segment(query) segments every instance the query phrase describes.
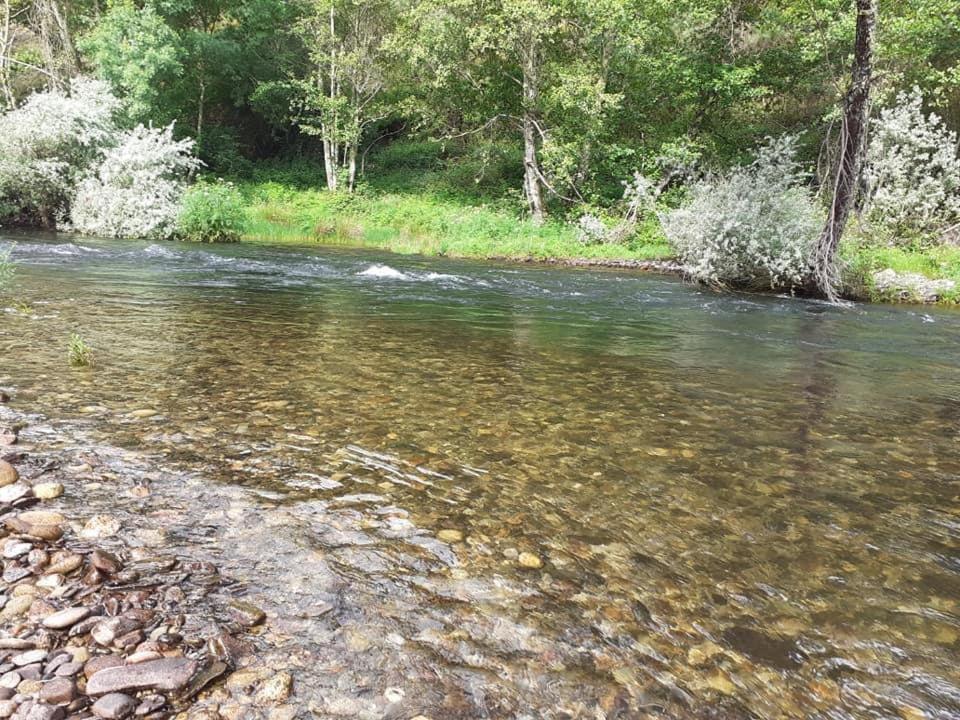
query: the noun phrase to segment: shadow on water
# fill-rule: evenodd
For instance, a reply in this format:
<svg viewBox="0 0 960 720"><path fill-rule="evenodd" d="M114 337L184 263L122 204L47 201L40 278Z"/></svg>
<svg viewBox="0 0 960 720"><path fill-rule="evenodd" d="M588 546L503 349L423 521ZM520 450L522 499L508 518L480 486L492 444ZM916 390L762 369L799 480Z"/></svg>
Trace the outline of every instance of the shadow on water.
<svg viewBox="0 0 960 720"><path fill-rule="evenodd" d="M171 547L200 547L251 587L272 618L263 651L298 673L297 703L321 717L725 717L948 718L960 714L960 599L958 423L960 315L946 311L860 306L845 311L787 298L716 295L663 277L398 257L367 252L165 245L19 237L17 306L0 317L3 357L0 382L17 387L17 401L53 420L59 443L85 445L112 458L115 478L148 476L154 492L134 505L105 490L88 503L154 527ZM69 332L80 331L96 355L92 371L71 370L63 359Z"/></svg>

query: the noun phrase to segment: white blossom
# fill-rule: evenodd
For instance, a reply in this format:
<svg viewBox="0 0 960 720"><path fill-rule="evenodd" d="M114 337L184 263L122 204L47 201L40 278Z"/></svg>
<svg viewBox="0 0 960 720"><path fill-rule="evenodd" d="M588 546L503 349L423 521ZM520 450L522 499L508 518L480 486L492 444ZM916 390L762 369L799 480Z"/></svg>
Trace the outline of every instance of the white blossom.
<svg viewBox="0 0 960 720"><path fill-rule="evenodd" d="M873 222L900 231L923 233L935 232L960 221L960 163L957 134L949 130L936 114L924 115L921 94L915 87L912 92L899 95L896 106L882 110L871 126L872 133L864 175L868 190L866 203L867 217Z"/></svg>
<svg viewBox="0 0 960 720"><path fill-rule="evenodd" d="M737 168L724 175L708 177L693 184L690 189L689 201L680 207L659 214L664 231L691 275L701 281L712 284L764 284L772 288L793 286L802 283L807 273L813 245L823 224L823 217L811 193L804 185L804 177L795 159L797 138L792 135L770 140L758 153L755 162L748 166Z"/></svg>
<svg viewBox="0 0 960 720"><path fill-rule="evenodd" d="M173 237L188 174L202 164L192 155L193 139L174 140L172 124L164 129L147 128L141 125L121 136L116 146L109 149L102 160L89 175L81 181L71 205L71 221L74 229L82 233L118 237L133 237L163 239Z"/></svg>

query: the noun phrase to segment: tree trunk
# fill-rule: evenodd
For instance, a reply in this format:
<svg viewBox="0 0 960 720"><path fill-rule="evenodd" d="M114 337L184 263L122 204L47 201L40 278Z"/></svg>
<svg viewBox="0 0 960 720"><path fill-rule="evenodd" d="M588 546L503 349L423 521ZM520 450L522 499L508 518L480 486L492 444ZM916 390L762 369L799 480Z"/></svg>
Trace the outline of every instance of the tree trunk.
<svg viewBox="0 0 960 720"><path fill-rule="evenodd" d="M8 57L12 52L13 47L12 26L11 0L3 0L2 17L0 17L0 91L2 95L3 109L9 110L14 108L15 102L10 82L10 64Z"/></svg>
<svg viewBox="0 0 960 720"><path fill-rule="evenodd" d="M322 127L324 164L328 191L336 191L337 187L337 175L336 168L335 147L330 138L330 131L328 126Z"/></svg>
<svg viewBox="0 0 960 720"><path fill-rule="evenodd" d="M523 110L522 129L524 148L524 190L533 223L540 225L544 222L545 210L539 163L537 155L538 143L538 131L535 114L539 94L538 55L536 47L529 47L523 51Z"/></svg>
<svg viewBox="0 0 960 720"><path fill-rule="evenodd" d="M348 155L348 191L352 193L354 191L355 185L357 165L357 160L358 144L354 142L349 144Z"/></svg>
<svg viewBox="0 0 960 720"><path fill-rule="evenodd" d="M856 36L851 85L845 101L840 150L831 207L827 221L816 245L813 259L812 278L816 290L832 302L837 301L841 282L837 256L839 244L850 214L854 206L864 157L866 153L870 103L870 91L872 75L872 59L878 0L856 0L857 11Z"/></svg>

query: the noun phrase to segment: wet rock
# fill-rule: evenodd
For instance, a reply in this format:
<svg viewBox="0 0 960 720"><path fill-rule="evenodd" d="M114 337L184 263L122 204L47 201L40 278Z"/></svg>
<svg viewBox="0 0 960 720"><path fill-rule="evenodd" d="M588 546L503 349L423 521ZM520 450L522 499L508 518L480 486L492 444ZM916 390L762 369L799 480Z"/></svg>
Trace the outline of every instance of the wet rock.
<svg viewBox="0 0 960 720"><path fill-rule="evenodd" d="M129 696L121 693L110 693L98 699L92 708L93 713L98 717L110 720L122 720L132 715L137 708L137 702Z"/></svg>
<svg viewBox="0 0 960 720"><path fill-rule="evenodd" d="M50 681L44 684L40 691L39 696L41 701L55 705L66 705L76 699L77 693L76 685L72 680L64 678L58 678Z"/></svg>
<svg viewBox="0 0 960 720"><path fill-rule="evenodd" d="M87 521L80 533L80 536L87 539L95 539L111 537L117 533L121 527L120 521L108 515L95 515Z"/></svg>
<svg viewBox="0 0 960 720"><path fill-rule="evenodd" d="M463 534L460 530L452 529L442 529L437 534L438 539L444 542L459 542L463 540Z"/></svg>
<svg viewBox="0 0 960 720"><path fill-rule="evenodd" d="M31 487L23 483L15 482L15 483L0 487L0 503L7 504L12 504L25 497L31 495Z"/></svg>
<svg viewBox="0 0 960 720"><path fill-rule="evenodd" d="M96 695L127 690L152 689L167 691L177 690L183 687L191 680L197 669L197 662L189 658L166 658L134 665L125 665L98 670L88 681L86 690L88 694Z"/></svg>
<svg viewBox="0 0 960 720"><path fill-rule="evenodd" d="M518 557L518 562L521 567L532 569L538 569L542 567L543 563L540 557L530 552L521 552Z"/></svg>
<svg viewBox="0 0 960 720"><path fill-rule="evenodd" d="M37 484L33 486L33 492L34 496L42 500L55 499L63 495L64 487L60 482L46 482Z"/></svg>
<svg viewBox="0 0 960 720"><path fill-rule="evenodd" d="M804 662L804 654L795 641L772 636L751 628L738 626L727 629L722 635L722 639L735 650L758 662L777 668L787 670L798 667Z"/></svg>
<svg viewBox="0 0 960 720"><path fill-rule="evenodd" d="M3 557L7 559L15 559L27 554L33 549L33 544L11 540L4 545L3 552Z"/></svg>
<svg viewBox="0 0 960 720"><path fill-rule="evenodd" d="M83 669L85 675L88 679L98 672L105 669L118 666L123 665L125 661L121 656L114 654L96 656L87 661Z"/></svg>
<svg viewBox="0 0 960 720"><path fill-rule="evenodd" d="M135 710L135 715L140 716L148 715L161 709L166 704L165 697L158 695L149 695L142 698L139 704Z"/></svg>
<svg viewBox="0 0 960 720"><path fill-rule="evenodd" d="M229 602L228 609L231 616L236 622L245 627L252 627L260 624L264 622L266 617L264 611L252 604L244 601L237 600Z"/></svg>
<svg viewBox="0 0 960 720"><path fill-rule="evenodd" d="M91 565L102 572L111 575L118 573L123 567L121 562L116 556L109 552L99 549L90 554L90 559Z"/></svg>
<svg viewBox="0 0 960 720"><path fill-rule="evenodd" d="M81 555L67 551L59 551L54 553L50 560L50 564L47 570L48 574L66 575L72 572L78 568L83 564L83 558Z"/></svg>
<svg viewBox="0 0 960 720"><path fill-rule="evenodd" d="M65 521L65 517L58 513L46 511L26 511L16 516L5 520L5 524L10 530L45 540L54 541L59 539L63 535L62 525Z"/></svg>
<svg viewBox="0 0 960 720"><path fill-rule="evenodd" d="M5 460L0 460L0 487L10 485L17 482L19 478L19 474L15 467Z"/></svg>
<svg viewBox="0 0 960 720"><path fill-rule="evenodd" d="M72 626L89 616L91 611L86 607L75 607L62 610L46 617L43 622L44 626L51 629L64 629Z"/></svg>
<svg viewBox="0 0 960 720"><path fill-rule="evenodd" d="M260 688L255 695L255 701L262 703L277 703L285 701L290 695L292 691L292 678L288 672L280 672L264 681Z"/></svg>

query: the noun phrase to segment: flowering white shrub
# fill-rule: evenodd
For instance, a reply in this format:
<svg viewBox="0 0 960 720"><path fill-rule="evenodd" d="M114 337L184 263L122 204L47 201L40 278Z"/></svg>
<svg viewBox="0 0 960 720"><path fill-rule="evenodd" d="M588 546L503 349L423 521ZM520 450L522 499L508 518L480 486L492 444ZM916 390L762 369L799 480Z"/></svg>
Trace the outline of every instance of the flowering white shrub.
<svg viewBox="0 0 960 720"><path fill-rule="evenodd" d="M700 281L712 284L768 285L772 288L801 284L807 274L812 247L823 225L823 217L811 193L803 184L804 177L795 158L797 137L791 135L769 140L758 152L755 162L748 166L737 168L725 175L709 177L693 184L688 202L681 207L659 214L664 231L691 275Z"/></svg>
<svg viewBox="0 0 960 720"><path fill-rule="evenodd" d="M193 139L174 140L172 124L164 129L147 128L141 125L121 136L116 146L108 149L102 161L79 185L71 206L71 221L74 229L82 233L117 237L168 238L174 235L187 176L202 164L191 154Z"/></svg>
<svg viewBox="0 0 960 720"><path fill-rule="evenodd" d="M32 95L19 107L0 116L0 203L8 212L32 214L48 224L62 213L80 175L91 161L98 157L104 147L112 142L117 132L114 117L120 104L103 82L80 78L73 81L68 91L52 90Z"/></svg>
<svg viewBox="0 0 960 720"><path fill-rule="evenodd" d="M577 223L577 232L578 240L584 244L597 244L606 242L608 234L608 229L601 219L595 215L587 213L580 216Z"/></svg>
<svg viewBox="0 0 960 720"><path fill-rule="evenodd" d="M900 94L896 106L882 110L871 126L872 132L864 174L868 189L866 208L869 220L896 230L924 233L935 232L960 221L960 161L957 134L949 130L936 114L923 115L921 92L915 88L912 92Z"/></svg>

